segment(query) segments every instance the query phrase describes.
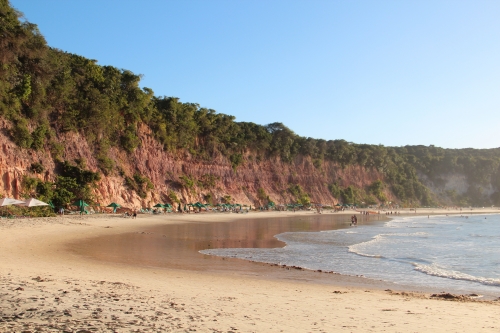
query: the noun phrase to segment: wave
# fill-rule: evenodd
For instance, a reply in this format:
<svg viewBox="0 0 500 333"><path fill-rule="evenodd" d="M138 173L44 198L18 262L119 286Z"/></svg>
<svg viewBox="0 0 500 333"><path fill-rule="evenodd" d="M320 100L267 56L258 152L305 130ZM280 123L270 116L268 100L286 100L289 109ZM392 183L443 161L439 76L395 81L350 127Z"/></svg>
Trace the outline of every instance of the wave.
<svg viewBox="0 0 500 333"><path fill-rule="evenodd" d="M469 237L478 238L500 238L500 236L496 235L489 235L477 234L473 234L473 233L468 235Z"/></svg>
<svg viewBox="0 0 500 333"><path fill-rule="evenodd" d="M377 258L382 258L382 256L378 254L368 254L363 252L363 248L365 248L370 245L385 240L384 236L388 235L386 234L381 234L374 236L371 240L364 242L352 245L348 247L348 252L358 255L366 257Z"/></svg>
<svg viewBox="0 0 500 333"><path fill-rule="evenodd" d="M424 265L413 263L414 267L414 270L421 272L428 275L446 278L456 280L470 281L490 286L500 286L500 279L487 278L483 277L479 277L456 271L444 269L434 264L428 265Z"/></svg>

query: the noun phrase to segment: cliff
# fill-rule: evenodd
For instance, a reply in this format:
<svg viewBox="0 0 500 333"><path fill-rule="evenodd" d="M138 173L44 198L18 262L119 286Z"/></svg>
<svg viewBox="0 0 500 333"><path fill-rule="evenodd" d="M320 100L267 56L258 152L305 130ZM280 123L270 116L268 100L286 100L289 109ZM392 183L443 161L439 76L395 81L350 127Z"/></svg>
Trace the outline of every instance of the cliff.
<svg viewBox="0 0 500 333"><path fill-rule="evenodd" d="M359 188L363 188L384 177L381 173L375 170L353 165L342 168L337 164L326 160L320 167L316 167L310 157L298 155L292 162L284 162L278 157L257 161L249 150L243 157L243 162L235 170L227 158L219 154L208 160L197 158L187 151L180 151L175 154L169 153L152 136L151 130L145 125L139 129L140 145L131 155L117 148L111 148L108 154L122 174L116 172L109 175L103 175L93 190L94 200L101 204L116 202L126 207L150 207L159 202L173 202L168 193L174 193L181 202L207 201L207 196L214 202L220 202L223 197L230 196L233 202L255 206L265 203L258 193L261 188L269 198L277 203L287 203L296 201L296 197L289 191L290 185L299 185L309 196L312 201L331 205L339 201L331 195L327 185L336 182L343 186L353 185ZM36 177L45 181L54 181L58 173L53 157L48 149L40 151L19 148L7 134L10 128L9 122L1 119L0 143L2 151L0 158L0 195L18 198L23 194L23 176ZM85 138L77 133L69 132L58 135L57 141L64 145L63 160L71 161L82 159L86 161L86 167L92 171L99 172L98 163ZM136 172L150 179L155 188L142 197L126 185L125 177L132 177ZM32 163L41 163L45 169L42 174L34 174L31 169ZM195 181L193 187L187 187L180 182L181 176L186 176ZM213 180L210 184L202 185L198 181L209 177Z"/></svg>

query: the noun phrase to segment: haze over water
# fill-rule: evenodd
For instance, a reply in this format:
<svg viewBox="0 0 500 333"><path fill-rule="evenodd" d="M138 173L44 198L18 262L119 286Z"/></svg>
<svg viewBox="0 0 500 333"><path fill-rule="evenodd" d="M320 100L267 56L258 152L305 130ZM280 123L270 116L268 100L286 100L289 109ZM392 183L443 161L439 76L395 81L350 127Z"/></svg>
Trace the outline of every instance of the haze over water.
<svg viewBox="0 0 500 333"><path fill-rule="evenodd" d="M248 248L203 250L202 253L269 263L301 267L313 270L333 271L348 275L360 275L371 278L424 288L428 287L437 288L446 292L465 293L475 293L491 297L500 297L500 215L475 215L467 216L396 217L388 222L328 231L310 232L287 232L276 235L277 239L286 243L286 247L269 249Z"/></svg>

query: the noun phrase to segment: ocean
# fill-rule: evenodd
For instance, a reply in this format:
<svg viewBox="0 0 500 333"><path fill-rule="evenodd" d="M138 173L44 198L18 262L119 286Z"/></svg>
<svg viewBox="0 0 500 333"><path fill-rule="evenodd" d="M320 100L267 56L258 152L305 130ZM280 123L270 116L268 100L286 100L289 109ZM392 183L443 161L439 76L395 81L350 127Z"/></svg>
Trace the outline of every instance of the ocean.
<svg viewBox="0 0 500 333"><path fill-rule="evenodd" d="M490 298L500 297L500 215L452 215L448 216L393 216L390 221L349 227L337 230L285 232L275 235L276 239L285 243L285 247L271 248L216 248L200 250L201 254L241 259L258 262L300 267L312 270L333 271L344 275L359 276L390 282L401 285L436 289L448 292L464 294L476 294Z"/></svg>

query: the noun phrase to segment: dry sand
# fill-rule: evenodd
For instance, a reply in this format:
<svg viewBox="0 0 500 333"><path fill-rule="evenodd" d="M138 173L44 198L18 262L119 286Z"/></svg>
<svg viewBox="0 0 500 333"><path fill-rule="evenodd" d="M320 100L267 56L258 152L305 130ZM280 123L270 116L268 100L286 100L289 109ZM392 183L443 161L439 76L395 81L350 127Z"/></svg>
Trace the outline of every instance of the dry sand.
<svg viewBox="0 0 500 333"><path fill-rule="evenodd" d="M138 231L149 225L198 221L209 222L247 218L282 217L288 213L206 214L168 215L160 220L155 216L141 215L135 220L108 215L70 216L51 218L0 220L0 332L277 332L424 332L428 331L471 332L500 332L500 301L479 301L464 297L451 298L433 297L429 294L384 290L385 285L369 283L345 285L346 277L330 274L328 285L307 277L314 273L270 267L234 273L203 272L184 269L142 267L99 261L68 252L67 244L99 236ZM418 214L460 213L456 211L419 210ZM473 213L499 211L475 209ZM311 211L295 214L313 214Z"/></svg>

